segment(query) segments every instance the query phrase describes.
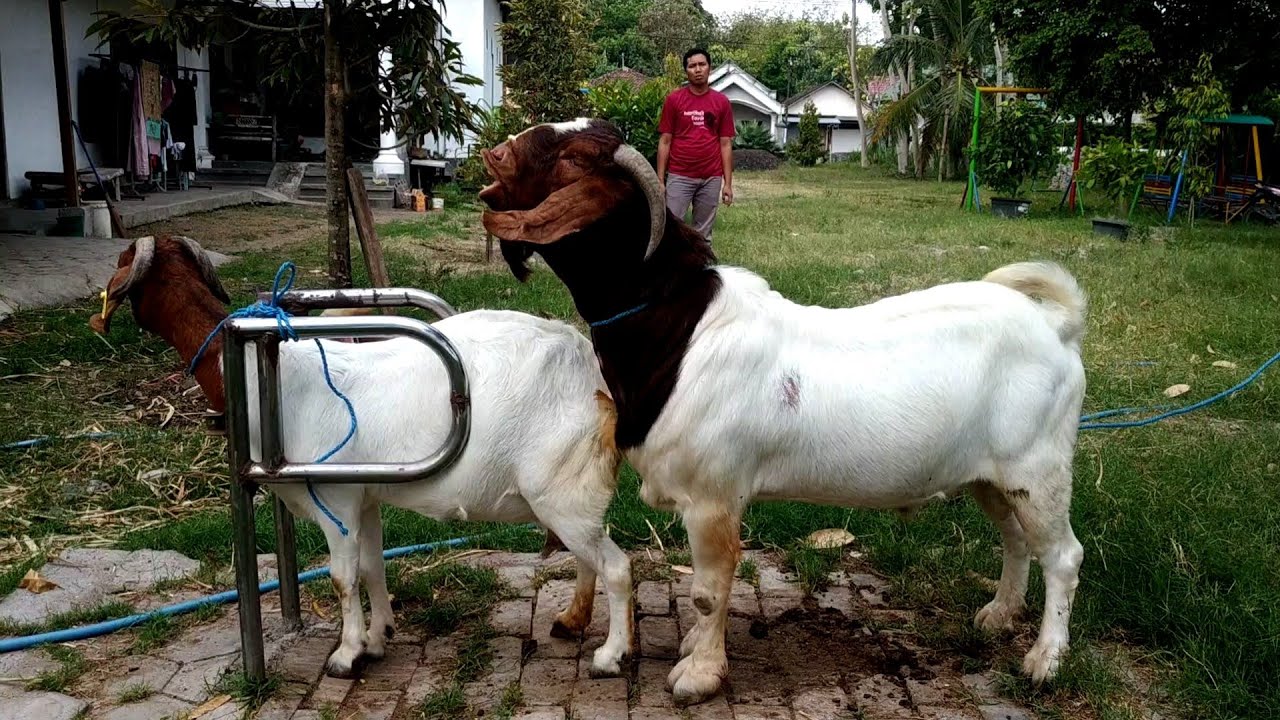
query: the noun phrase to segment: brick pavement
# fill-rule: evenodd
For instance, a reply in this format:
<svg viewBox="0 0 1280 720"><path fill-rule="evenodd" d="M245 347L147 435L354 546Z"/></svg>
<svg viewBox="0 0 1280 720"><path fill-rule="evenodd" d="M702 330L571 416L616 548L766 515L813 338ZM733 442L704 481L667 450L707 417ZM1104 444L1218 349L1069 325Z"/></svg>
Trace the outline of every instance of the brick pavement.
<svg viewBox="0 0 1280 720"><path fill-rule="evenodd" d="M592 680L587 671L591 655L607 633L607 599L598 592L591 623L580 641L550 638L550 623L572 595L573 580L553 579L532 587L540 563L536 555L503 553L486 556L479 561L496 568L520 597L499 602L489 619L498 636L489 643L494 657L490 672L462 688L468 707L461 717L491 717L509 686L518 684L522 697L513 717L522 720L833 720L837 718L957 720L1028 720L1035 715L994 692L991 674L965 674L957 655L913 645L914 637L898 628L911 613L885 608L888 583L875 575L836 573L829 588L809 598L763 553L751 552L759 570L759 587L735 580L728 641L730 677L721 694L706 703L677 709L664 683L679 655L679 643L697 615L689 599L690 576L677 574L670 580L641 580L637 585L636 652L625 678ZM337 641L336 629L301 639L282 654L285 688L257 713L258 720L316 720L323 717L370 720L397 720L420 717L419 704L432 693L449 688L459 636L422 640L402 633L393 638L387 658L369 666L358 681L321 677L320 668ZM864 652L881 666L873 673L862 667L841 667L841 659L815 646L811 655L793 639L810 630L816 638L828 633L827 627L838 629L831 642L845 649L843 658L856 658Z"/></svg>

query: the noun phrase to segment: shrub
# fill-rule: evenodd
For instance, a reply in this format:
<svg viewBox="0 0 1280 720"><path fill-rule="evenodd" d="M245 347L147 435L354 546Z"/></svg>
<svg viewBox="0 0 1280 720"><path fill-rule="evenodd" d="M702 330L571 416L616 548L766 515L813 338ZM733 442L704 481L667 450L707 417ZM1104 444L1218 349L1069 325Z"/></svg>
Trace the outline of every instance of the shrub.
<svg viewBox="0 0 1280 720"><path fill-rule="evenodd" d="M811 100L806 103L799 122L797 139L786 148L788 158L803 166L814 166L824 154L823 144L816 107Z"/></svg>
<svg viewBox="0 0 1280 720"><path fill-rule="evenodd" d="M1001 105L995 119L983 133L978 152L979 175L983 182L998 192L1012 198L1019 197L1022 184L1048 168L1052 160L1053 124L1051 115L1042 108L1024 100L1018 100Z"/></svg>
<svg viewBox="0 0 1280 720"><path fill-rule="evenodd" d="M651 164L656 164L658 137L657 129L664 100L674 86L666 77L659 77L648 81L638 89L623 80L614 80L592 88L587 95L587 102L592 116L609 120L617 125L627 142L647 158Z"/></svg>
<svg viewBox="0 0 1280 720"><path fill-rule="evenodd" d="M752 150L760 150L775 153L779 150L767 127L760 124L744 122L738 122L736 129L736 133L733 144L735 149Z"/></svg>
<svg viewBox="0 0 1280 720"><path fill-rule="evenodd" d="M1097 189L1113 202L1119 220L1127 217L1134 193L1142 181L1151 164L1151 157L1139 145L1127 143L1117 138L1110 138L1096 147L1084 147L1081 152L1081 163L1077 179L1083 188Z"/></svg>
<svg viewBox="0 0 1280 720"><path fill-rule="evenodd" d="M509 20L499 25L505 56L510 60L499 69L510 99L532 122L553 122L569 120L582 115L584 104L580 89L594 63L590 37L590 23L581 0L508 0Z"/></svg>

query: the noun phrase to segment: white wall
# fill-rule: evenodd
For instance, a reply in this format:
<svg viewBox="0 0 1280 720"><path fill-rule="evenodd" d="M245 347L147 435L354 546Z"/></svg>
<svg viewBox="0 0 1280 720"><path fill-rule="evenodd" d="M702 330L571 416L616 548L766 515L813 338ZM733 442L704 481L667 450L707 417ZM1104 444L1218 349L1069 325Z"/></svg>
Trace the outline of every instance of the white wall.
<svg viewBox="0 0 1280 720"><path fill-rule="evenodd" d="M854 101L851 95L843 89L828 85L822 87L810 96L799 99L787 107L788 114L798 115L803 113L805 104L810 98L814 103L819 115L856 117L856 109Z"/></svg>
<svg viewBox="0 0 1280 720"><path fill-rule="evenodd" d="M0 70L4 96L3 100L9 196L15 199L29 184L23 176L27 170L61 170L60 142L56 122L57 112L47 0L6 0L5 20L0 23Z"/></svg>
<svg viewBox="0 0 1280 720"><path fill-rule="evenodd" d="M62 166L52 45L47 0L0 0L4 7L4 18L0 25L0 83L3 87L3 100L9 198L17 198L30 185L23 175L30 170L60 171ZM67 55L67 68L72 120L79 117L79 77L84 68L99 64L93 53L107 53L107 46L99 47L97 37L85 37L86 30L97 19L92 13L97 10L128 10L129 0L65 0L63 10ZM197 99L200 123L196 130L197 147L207 145L208 77L202 74ZM204 55L183 50L178 55L179 62L194 67L209 67ZM77 167L87 167L89 163L73 133ZM94 143L87 143L93 162L101 167L101 155Z"/></svg>
<svg viewBox="0 0 1280 720"><path fill-rule="evenodd" d="M502 101L502 87L498 72L502 57L500 37L496 27L501 18L499 0L454 0L445 4L443 19L452 40L460 43L463 63L463 71L484 81L480 86L457 86L467 97L484 109L496 106ZM465 157L469 146L474 142L474 134L467 133L462 143L453 138L436 138L429 135L424 141L424 146L450 157Z"/></svg>

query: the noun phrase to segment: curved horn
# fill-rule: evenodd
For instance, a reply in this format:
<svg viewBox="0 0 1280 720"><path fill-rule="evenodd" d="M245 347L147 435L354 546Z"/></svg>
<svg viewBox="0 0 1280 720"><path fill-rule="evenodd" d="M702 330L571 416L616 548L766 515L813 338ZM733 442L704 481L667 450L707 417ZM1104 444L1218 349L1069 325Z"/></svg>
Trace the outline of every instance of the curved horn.
<svg viewBox="0 0 1280 720"><path fill-rule="evenodd" d="M656 249L664 234L667 211L665 199L659 185L657 174L644 156L631 146L624 144L619 146L614 155L614 162L627 171L640 186L648 202L650 214L651 232L644 258L648 259Z"/></svg>
<svg viewBox="0 0 1280 720"><path fill-rule="evenodd" d="M121 298L138 282L146 275L153 261L155 250L155 244L153 236L146 236L137 239L134 243L134 258L128 275L122 283L109 292L109 297L117 300Z"/></svg>
<svg viewBox="0 0 1280 720"><path fill-rule="evenodd" d="M217 272L208 255L195 239L184 236L174 236L173 239L178 240L188 252L199 268L202 278L216 297L224 303L230 303L230 298L221 283Z"/></svg>

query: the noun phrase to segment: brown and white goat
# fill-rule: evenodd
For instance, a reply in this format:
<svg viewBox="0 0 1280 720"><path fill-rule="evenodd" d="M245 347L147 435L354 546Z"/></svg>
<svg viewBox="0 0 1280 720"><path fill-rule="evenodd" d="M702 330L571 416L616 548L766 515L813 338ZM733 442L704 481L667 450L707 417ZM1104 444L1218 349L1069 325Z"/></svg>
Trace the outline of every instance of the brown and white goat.
<svg viewBox="0 0 1280 720"><path fill-rule="evenodd" d="M506 310L459 313L433 324L459 351L471 388L471 438L453 466L428 479L398 484L325 484L313 486L324 504L348 531L344 533L299 484L266 484L296 515L316 522L326 535L331 558L331 576L343 609L342 641L327 661L330 675L350 676L361 657L381 658L394 627L383 562L380 505L384 502L442 520L539 522L577 557L577 585L572 604L558 616L550 632L557 637L579 636L590 621L597 573L602 577L609 599L609 635L592 660L593 675L617 675L632 643L630 560L605 533L603 518L614 491L619 457L613 438L615 414L587 339L567 324ZM336 462L413 462L440 446L449 429L449 387L442 363L425 345L405 337L354 344L322 340L334 384L350 399L360 423L357 433L332 459ZM118 257L118 269L108 284L105 313L90 320L95 330L107 333L112 313L128 298L138 325L164 338L189 365L206 337L226 315L227 296L203 250L190 238L139 238ZM285 458L311 462L343 439L349 426L345 406L327 387L316 342L284 342L280 348L282 439ZM219 337L196 365L195 376L215 411L226 408ZM249 402L251 456L259 460L257 403ZM248 398L257 398L256 355L247 356ZM367 587L371 610L369 627L363 625L359 580Z"/></svg>
<svg viewBox="0 0 1280 720"><path fill-rule="evenodd" d="M1084 552L1069 523L1073 451L1086 379L1081 360L1085 300L1073 277L1055 264L1020 263L993 270L983 281L946 284L849 309L802 306L787 300L748 270L718 265L707 241L666 210L655 172L609 122L583 120L533 127L482 153L493 184L481 191L485 227L501 240L504 257L522 280L528 273L523 261L536 251L567 286L581 315L589 324L603 374L618 407L617 445L643 478L642 497L651 505L678 510L688 531L695 573L691 596L700 616L667 680L678 702L700 701L715 693L728 669L724 643L730 587L738 555L741 512L756 498L890 509L910 508L968 489L1003 534L1004 566L996 595L974 618L981 629L1009 628L1025 608L1030 552L1037 556L1045 574L1046 596L1039 637L1024 659L1023 670L1038 682L1055 673L1068 642L1069 616Z"/></svg>

